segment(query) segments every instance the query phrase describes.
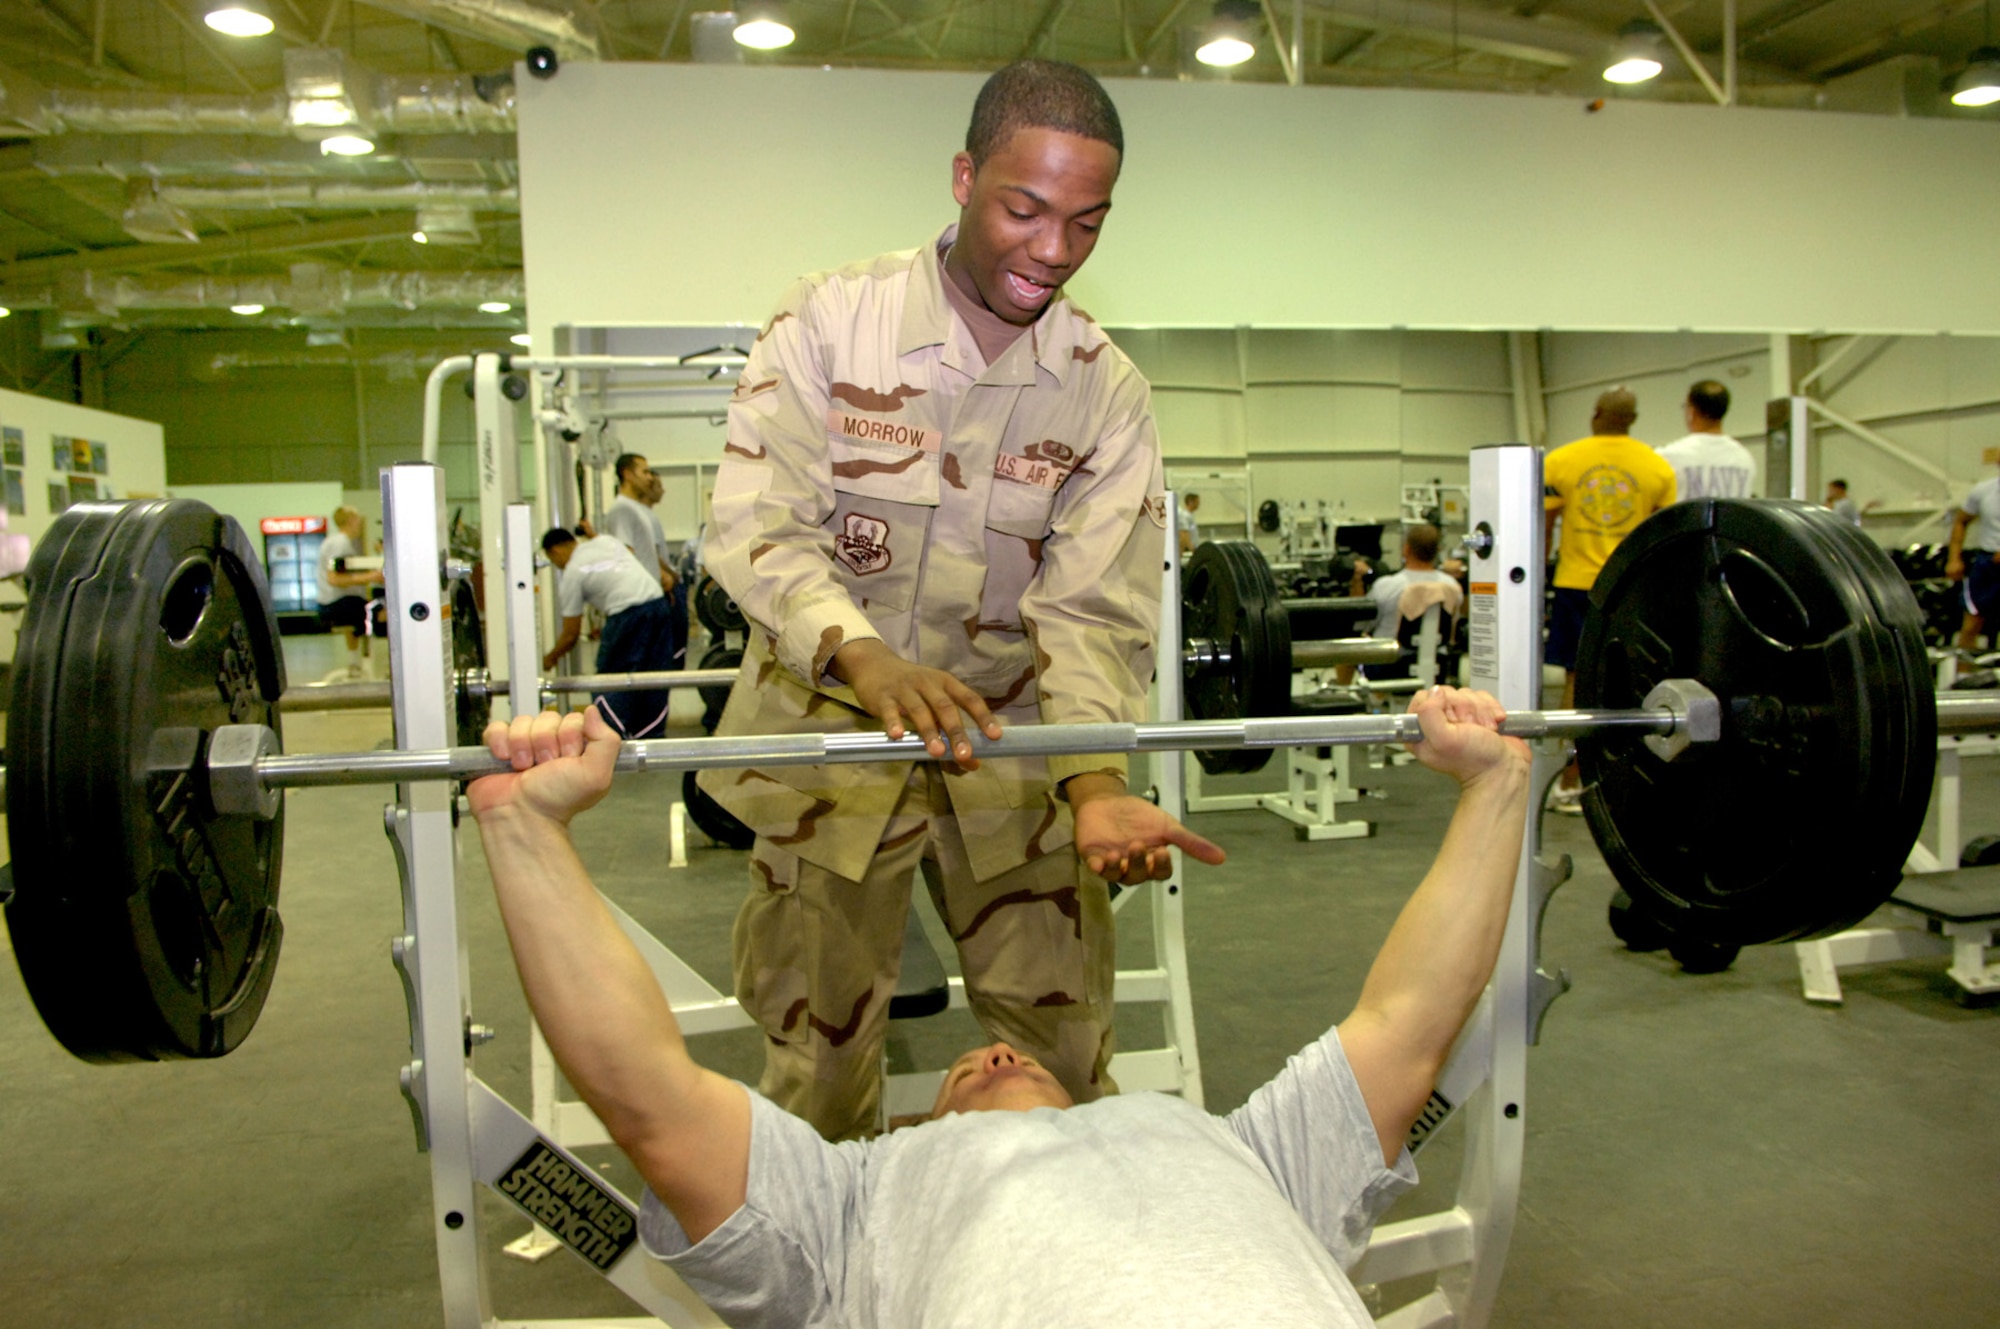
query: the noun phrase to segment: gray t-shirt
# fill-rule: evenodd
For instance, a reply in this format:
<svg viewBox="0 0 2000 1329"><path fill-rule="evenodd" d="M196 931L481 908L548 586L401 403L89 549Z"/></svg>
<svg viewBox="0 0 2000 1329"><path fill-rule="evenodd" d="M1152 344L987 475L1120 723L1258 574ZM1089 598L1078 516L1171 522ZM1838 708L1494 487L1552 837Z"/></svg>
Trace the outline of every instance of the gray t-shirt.
<svg viewBox="0 0 2000 1329"><path fill-rule="evenodd" d="M622 541L608 534L579 540L566 568L560 570L557 580L558 611L565 617L582 617L586 603L608 616L664 595L656 571L649 577Z"/></svg>
<svg viewBox="0 0 2000 1329"><path fill-rule="evenodd" d="M603 515L603 533L617 538L630 548L641 568L658 577L661 565L671 566L663 531L653 511L642 502L620 493Z"/></svg>
<svg viewBox="0 0 2000 1329"><path fill-rule="evenodd" d="M1448 575L1437 569L1405 569L1379 578L1369 586L1369 594L1376 604L1378 616L1372 635L1378 638L1397 638L1401 624L1400 599L1403 591L1414 583L1448 580Z"/></svg>
<svg viewBox="0 0 2000 1329"><path fill-rule="evenodd" d="M751 1092L753 1134L745 1205L694 1248L656 1197L644 1196L640 1224L642 1240L736 1329L852 1325L937 1329L1178 1323L1359 1328L1372 1322L1344 1271L1360 1259L1378 1216L1417 1179L1407 1150L1393 1169L1383 1167L1378 1139L1336 1033L1329 1031L1228 1118L1216 1118L1174 1096L1136 1092L1065 1110L958 1114L870 1141L827 1145L809 1127Z"/></svg>
<svg viewBox="0 0 2000 1329"><path fill-rule="evenodd" d="M1962 504L1962 510L1976 518L1969 530L1963 548L2000 552L2000 475L1983 481L1972 489Z"/></svg>

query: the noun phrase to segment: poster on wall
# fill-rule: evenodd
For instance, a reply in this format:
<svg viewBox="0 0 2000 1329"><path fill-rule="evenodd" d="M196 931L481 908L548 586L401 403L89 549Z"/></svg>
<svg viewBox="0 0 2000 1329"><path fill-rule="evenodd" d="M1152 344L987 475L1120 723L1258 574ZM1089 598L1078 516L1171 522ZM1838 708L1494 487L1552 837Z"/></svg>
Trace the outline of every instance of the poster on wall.
<svg viewBox="0 0 2000 1329"><path fill-rule="evenodd" d="M5 495L7 512L11 515L25 515L25 494L22 470L11 468L5 469Z"/></svg>
<svg viewBox="0 0 2000 1329"><path fill-rule="evenodd" d="M55 436L52 441L52 467L59 474L69 471L72 456L67 437Z"/></svg>
<svg viewBox="0 0 2000 1329"><path fill-rule="evenodd" d="M25 466L25 447L23 430L13 427L5 427L0 434L0 459L6 466Z"/></svg>
<svg viewBox="0 0 2000 1329"><path fill-rule="evenodd" d="M71 449L71 463L67 469L75 473L86 474L91 471L91 444L89 440L80 438L71 438L69 441Z"/></svg>
<svg viewBox="0 0 2000 1329"><path fill-rule="evenodd" d="M96 479L88 476L71 476L68 481L67 490L69 504L95 501L98 496Z"/></svg>
<svg viewBox="0 0 2000 1329"><path fill-rule="evenodd" d="M69 495L67 485L61 480L51 480L47 485L50 512L51 516L61 513L69 506Z"/></svg>
<svg viewBox="0 0 2000 1329"><path fill-rule="evenodd" d="M108 474L108 445L92 441L89 445L90 451L90 463L89 470L93 473L99 475Z"/></svg>

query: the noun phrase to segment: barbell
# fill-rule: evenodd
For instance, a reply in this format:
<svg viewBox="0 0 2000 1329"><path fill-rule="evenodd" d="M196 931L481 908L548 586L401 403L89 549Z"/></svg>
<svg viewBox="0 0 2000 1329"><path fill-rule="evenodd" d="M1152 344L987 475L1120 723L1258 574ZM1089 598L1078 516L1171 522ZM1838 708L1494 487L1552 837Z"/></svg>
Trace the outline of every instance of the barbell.
<svg viewBox="0 0 2000 1329"><path fill-rule="evenodd" d="M463 738L472 717L462 696L456 748L301 755L281 751L283 668L268 594L255 553L235 522L189 500L72 507L35 549L14 671L6 791L14 889L6 913L25 984L52 1033L77 1056L94 1061L219 1056L241 1043L263 1008L283 936L277 905L285 788L472 778L508 768ZM1579 740L1590 827L1619 881L1677 932L1739 946L1846 927L1887 898L1924 817L1937 734L2000 730L2000 702L1933 696L1915 603L1882 552L1830 514L1798 504L1711 501L1670 508L1628 539L1598 579L1579 655L1577 708L1510 714L1506 733ZM1210 694L1210 718L1170 723L1016 727L981 754L1026 756L1396 742L1417 736L1410 716L1214 715L1225 702L1262 701L1268 688ZM637 741L620 750L619 769L634 771L924 760L920 741L868 732ZM1289 676L1289 660L1256 625L1284 612L1241 550L1208 556L1228 562L1233 606L1190 635L1229 644L1231 680ZM410 615L451 614L460 677L474 655L469 591L459 584L441 609L412 603Z"/></svg>

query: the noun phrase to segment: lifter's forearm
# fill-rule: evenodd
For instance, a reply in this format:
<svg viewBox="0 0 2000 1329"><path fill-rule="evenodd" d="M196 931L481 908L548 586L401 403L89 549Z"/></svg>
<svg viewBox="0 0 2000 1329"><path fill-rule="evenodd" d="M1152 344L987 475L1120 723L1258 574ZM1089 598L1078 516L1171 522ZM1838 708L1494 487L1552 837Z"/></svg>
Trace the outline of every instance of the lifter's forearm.
<svg viewBox="0 0 2000 1329"><path fill-rule="evenodd" d="M1439 1068L1492 974L1504 933L1523 837L1529 777L1526 762L1508 761L1464 788L1434 864L1401 912L1367 976L1354 1016L1381 1021L1407 1056Z"/></svg>
<svg viewBox="0 0 2000 1329"><path fill-rule="evenodd" d="M530 1006L567 1077L621 1145L646 1135L650 1117L672 1108L687 1095L699 1070L689 1058L680 1030L652 972L598 895L563 826L511 807L483 815L478 822L503 919Z"/></svg>

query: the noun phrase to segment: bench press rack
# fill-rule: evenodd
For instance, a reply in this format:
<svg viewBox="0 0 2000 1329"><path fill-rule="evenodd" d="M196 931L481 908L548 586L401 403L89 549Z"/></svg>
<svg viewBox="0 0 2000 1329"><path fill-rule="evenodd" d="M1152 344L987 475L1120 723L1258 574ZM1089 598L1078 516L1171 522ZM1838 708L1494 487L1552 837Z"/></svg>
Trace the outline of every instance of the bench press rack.
<svg viewBox="0 0 2000 1329"><path fill-rule="evenodd" d="M473 1058L495 1033L475 1020L456 861L460 806L450 784L431 778L399 784L384 816L401 876L405 926L390 948L408 997L412 1055L400 1076L432 1174L433 1218L445 1322L449 1329L591 1323L502 1320L491 1309L476 1188L483 1183L555 1234L649 1314L675 1329L714 1321L679 1277L638 1249L635 1206L571 1151L586 1139L586 1123L566 1108L547 1122L530 1119L477 1077ZM1530 816L1496 974L1442 1073L1430 1108L1411 1133L1418 1147L1452 1114L1464 1118L1467 1136L1456 1203L1450 1209L1381 1225L1352 1277L1366 1285L1436 1273L1434 1289L1377 1322L1395 1329L1485 1325L1492 1312L1516 1212L1523 1155L1526 1053L1549 1003L1569 985L1538 967L1540 917L1549 897L1568 875L1568 861L1540 861L1536 820ZM1540 685L1541 453L1525 444L1477 448L1472 452L1470 685L1493 692L1510 712L1533 711ZM396 743L403 753L449 748L456 721L448 624L427 607L442 603L445 544L442 470L415 462L383 471L382 492ZM1170 1013L1171 1046L1120 1068L1130 1088L1145 1088L1167 1078L1183 1093L1200 1094L1185 967L1172 965L1144 975ZM659 973L687 1034L734 1025L745 1017L717 1003L713 987L626 917L625 925ZM533 585L518 561L487 582L504 590L511 675L526 693L534 676ZM1161 955L1179 953L1182 943L1178 870L1170 882L1154 883L1154 926ZM1559 743L1538 743L1531 785L1540 789L1567 758ZM531 513L516 503L502 513L507 547L526 547ZM1179 802L1179 762L1158 764L1162 798ZM475 373L476 397L500 391L494 367ZM539 698L517 694L515 704L533 708Z"/></svg>

